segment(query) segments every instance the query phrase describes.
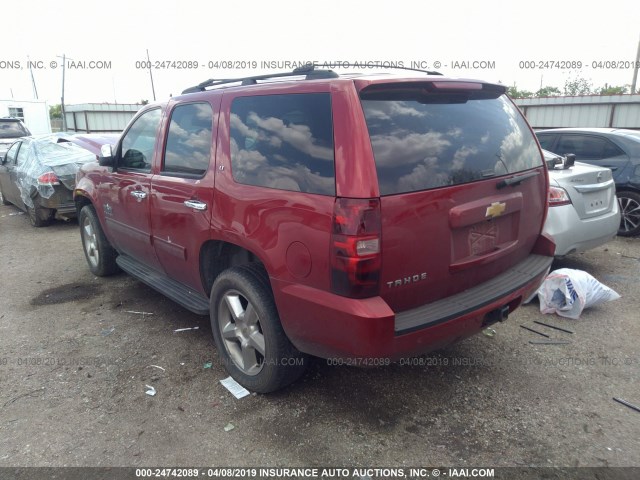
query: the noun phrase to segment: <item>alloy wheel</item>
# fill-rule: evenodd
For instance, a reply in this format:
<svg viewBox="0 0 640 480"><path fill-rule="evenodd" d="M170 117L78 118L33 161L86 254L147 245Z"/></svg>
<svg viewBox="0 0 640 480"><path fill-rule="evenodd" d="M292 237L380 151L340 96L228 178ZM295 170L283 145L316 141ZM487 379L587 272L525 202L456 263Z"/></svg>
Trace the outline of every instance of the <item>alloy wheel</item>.
<svg viewBox="0 0 640 480"><path fill-rule="evenodd" d="M258 313L250 302L239 291L231 290L224 295L218 311L218 324L225 348L236 367L247 375L256 375L263 369L265 354L265 341Z"/></svg>
<svg viewBox="0 0 640 480"><path fill-rule="evenodd" d="M86 254L89 261L93 267L97 267L99 264L99 252L97 242L97 238L96 233L91 222L88 217L84 219L82 227L83 243Z"/></svg>

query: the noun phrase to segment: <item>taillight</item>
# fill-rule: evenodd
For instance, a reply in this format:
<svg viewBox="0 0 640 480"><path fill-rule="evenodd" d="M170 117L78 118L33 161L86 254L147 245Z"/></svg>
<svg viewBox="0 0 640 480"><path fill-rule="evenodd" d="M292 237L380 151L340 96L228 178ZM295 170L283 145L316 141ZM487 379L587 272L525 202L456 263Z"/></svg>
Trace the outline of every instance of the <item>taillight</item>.
<svg viewBox="0 0 640 480"><path fill-rule="evenodd" d="M59 179L55 173L53 172L48 172L41 175L37 178L37 181L38 185L59 185L60 183Z"/></svg>
<svg viewBox="0 0 640 480"><path fill-rule="evenodd" d="M359 199L337 198L334 207L331 247L331 288L334 293L353 298L364 298L377 295L379 291L379 282L381 263L381 218L380 203L378 199Z"/></svg>
<svg viewBox="0 0 640 480"><path fill-rule="evenodd" d="M566 205L571 204L571 200L567 192L563 188L552 186L550 186L549 191L549 195L548 199L550 207L557 206Z"/></svg>

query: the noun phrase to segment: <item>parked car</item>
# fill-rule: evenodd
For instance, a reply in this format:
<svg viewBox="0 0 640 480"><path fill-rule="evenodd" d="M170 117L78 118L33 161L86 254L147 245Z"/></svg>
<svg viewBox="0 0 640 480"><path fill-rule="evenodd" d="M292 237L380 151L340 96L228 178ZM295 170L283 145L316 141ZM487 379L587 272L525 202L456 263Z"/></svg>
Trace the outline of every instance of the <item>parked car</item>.
<svg viewBox="0 0 640 480"><path fill-rule="evenodd" d="M621 221L618 234L622 236L634 236L640 234L640 131L609 128L562 128L535 132L543 149L562 155L573 153L578 161L612 169L621 212Z"/></svg>
<svg viewBox="0 0 640 480"><path fill-rule="evenodd" d="M0 159L4 156L9 148L18 138L31 135L31 133L21 120L17 118L8 117L4 118L0 118Z"/></svg>
<svg viewBox="0 0 640 480"><path fill-rule="evenodd" d="M67 219L77 216L73 196L76 174L81 164L95 160L102 144L115 141L118 135L73 135L59 134L24 137L13 143L2 159L0 167L0 188L3 204L13 204L27 213L33 226L40 227L47 225L52 218Z"/></svg>
<svg viewBox="0 0 640 480"><path fill-rule="evenodd" d="M554 252L553 241L541 234L547 207L548 179L542 156L528 123L504 92L506 87L477 81L458 81L434 75L411 78L384 76L339 76L331 71L306 68L283 74L204 82L165 102L145 106L132 120L115 146L105 146L99 162L83 165L75 192L82 242L90 270L99 277L122 269L194 312L209 316L221 363L238 382L253 391L270 392L291 383L303 373L307 354L328 358L337 364L379 365L441 347L482 330L491 323L502 320L538 288L549 269Z"/></svg>
<svg viewBox="0 0 640 480"><path fill-rule="evenodd" d="M571 154L568 158L543 150L544 157L549 170L550 187L549 194L549 210L543 231L553 237L556 246L555 257L562 257L572 253L581 252L605 244L616 236L620 223L620 214L615 194L615 186L611 170L607 168L576 162Z"/></svg>

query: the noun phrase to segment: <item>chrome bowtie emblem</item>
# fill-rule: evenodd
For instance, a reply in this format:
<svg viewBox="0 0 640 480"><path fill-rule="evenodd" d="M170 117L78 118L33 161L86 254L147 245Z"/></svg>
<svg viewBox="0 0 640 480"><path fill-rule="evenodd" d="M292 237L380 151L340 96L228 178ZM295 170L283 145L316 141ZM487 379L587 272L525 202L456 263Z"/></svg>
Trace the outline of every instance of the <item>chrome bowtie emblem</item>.
<svg viewBox="0 0 640 480"><path fill-rule="evenodd" d="M503 214L506 208L506 203L498 202L493 202L486 210L485 217L495 218Z"/></svg>

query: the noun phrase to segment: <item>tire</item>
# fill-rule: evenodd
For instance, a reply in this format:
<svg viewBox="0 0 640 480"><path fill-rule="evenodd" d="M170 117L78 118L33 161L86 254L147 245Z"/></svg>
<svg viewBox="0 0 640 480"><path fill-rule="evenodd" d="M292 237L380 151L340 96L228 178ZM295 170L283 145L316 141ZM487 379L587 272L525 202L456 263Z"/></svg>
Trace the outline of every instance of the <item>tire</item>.
<svg viewBox="0 0 640 480"><path fill-rule="evenodd" d="M632 191L619 191L617 194L621 216L621 220L620 227L618 231L618 236L635 236L640 234L640 194Z"/></svg>
<svg viewBox="0 0 640 480"><path fill-rule="evenodd" d="M101 277L111 275L120 271L116 262L117 252L110 244L105 236L94 208L92 205L86 205L81 210L78 220L83 248L90 270L95 275Z"/></svg>
<svg viewBox="0 0 640 480"><path fill-rule="evenodd" d="M291 343L283 330L275 304L268 277L262 265L258 264L251 264L229 268L222 272L215 281L211 291L210 304L210 315L213 336L223 365L227 371L236 381L249 390L260 393L269 393L291 384L303 374L307 365L307 356L296 349ZM249 319L245 320L249 311Z"/></svg>
<svg viewBox="0 0 640 480"><path fill-rule="evenodd" d="M27 214L30 222L32 226L38 228L47 226L50 224L53 212L51 209L45 208L40 206L38 202L38 197L34 197L36 198L32 198L33 203L33 207L26 205L27 210Z"/></svg>

